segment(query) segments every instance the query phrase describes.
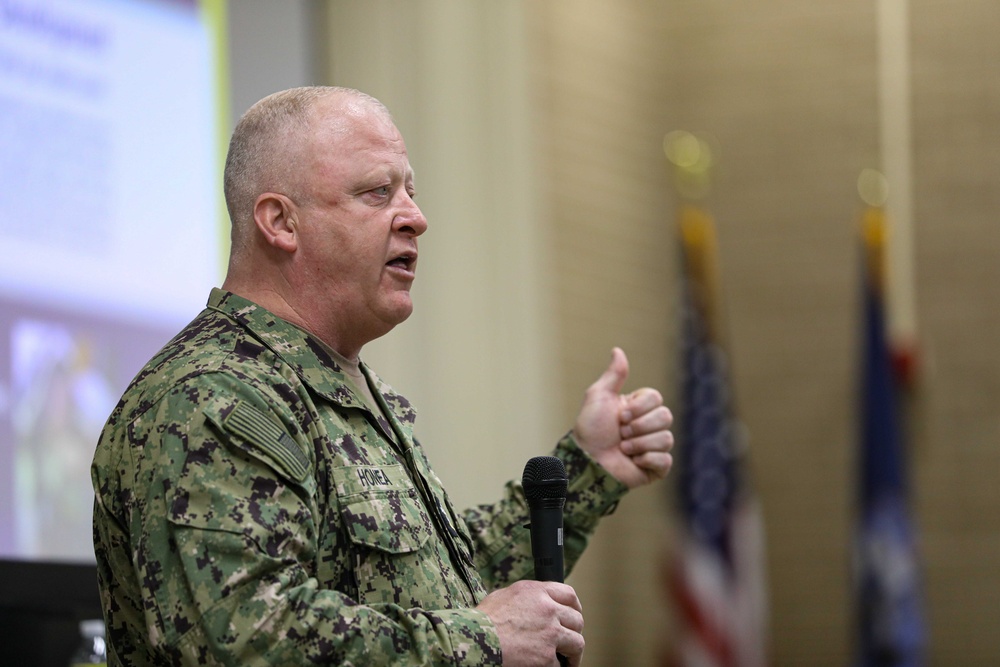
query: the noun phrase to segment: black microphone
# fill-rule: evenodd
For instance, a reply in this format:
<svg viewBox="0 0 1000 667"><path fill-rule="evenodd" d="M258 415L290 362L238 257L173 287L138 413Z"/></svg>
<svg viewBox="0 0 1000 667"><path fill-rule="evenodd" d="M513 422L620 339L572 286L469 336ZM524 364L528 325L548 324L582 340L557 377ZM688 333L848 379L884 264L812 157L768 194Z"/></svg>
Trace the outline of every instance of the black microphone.
<svg viewBox="0 0 1000 667"><path fill-rule="evenodd" d="M534 562L535 579L539 581L553 581L562 583L564 579L563 541L563 507L566 499L568 482L564 464L560 459L550 456L539 456L528 460L522 476L522 485L529 508L531 549ZM565 666L568 662L564 655L557 655L560 665Z"/></svg>
<svg viewBox="0 0 1000 667"><path fill-rule="evenodd" d="M538 456L529 460L524 468L522 483L530 514L530 537L536 580L564 582L563 550L563 508L567 492L568 481L564 465L560 459L550 456Z"/></svg>

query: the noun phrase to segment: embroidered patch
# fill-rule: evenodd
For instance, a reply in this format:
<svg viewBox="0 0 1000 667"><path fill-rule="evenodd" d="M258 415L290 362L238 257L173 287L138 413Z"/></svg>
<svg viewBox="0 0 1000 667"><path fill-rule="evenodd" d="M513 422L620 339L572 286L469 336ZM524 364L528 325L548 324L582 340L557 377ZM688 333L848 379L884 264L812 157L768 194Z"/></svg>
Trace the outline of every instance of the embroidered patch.
<svg viewBox="0 0 1000 667"><path fill-rule="evenodd" d="M223 422L225 428L260 448L272 461L294 481L303 482L309 470L309 460L298 445L287 433L265 414L250 404L240 401Z"/></svg>

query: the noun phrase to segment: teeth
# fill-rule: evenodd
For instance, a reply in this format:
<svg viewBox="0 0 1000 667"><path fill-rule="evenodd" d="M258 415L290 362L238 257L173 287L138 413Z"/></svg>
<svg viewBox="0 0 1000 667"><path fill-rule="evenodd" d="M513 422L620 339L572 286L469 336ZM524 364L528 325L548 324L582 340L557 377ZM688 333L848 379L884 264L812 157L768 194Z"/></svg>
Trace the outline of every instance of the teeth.
<svg viewBox="0 0 1000 667"><path fill-rule="evenodd" d="M415 255L405 254L396 257L388 261L387 264L400 265L405 267L415 262Z"/></svg>

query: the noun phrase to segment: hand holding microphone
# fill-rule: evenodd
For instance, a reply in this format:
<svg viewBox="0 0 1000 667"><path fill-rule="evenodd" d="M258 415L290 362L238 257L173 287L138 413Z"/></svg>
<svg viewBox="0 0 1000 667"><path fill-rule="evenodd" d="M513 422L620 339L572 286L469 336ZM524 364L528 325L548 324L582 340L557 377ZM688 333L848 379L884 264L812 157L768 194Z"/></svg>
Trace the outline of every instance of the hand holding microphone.
<svg viewBox="0 0 1000 667"><path fill-rule="evenodd" d="M564 464L560 459L550 456L538 456L529 460L522 474L522 484L529 507L530 523L530 535L536 580L564 582L563 544L563 509L567 493L568 481ZM566 667L568 660L564 655L557 654L560 665Z"/></svg>
<svg viewBox="0 0 1000 667"><path fill-rule="evenodd" d="M477 608L491 618L497 628L506 665L521 666L550 666L555 656L562 667L579 666L584 647L582 608L574 590L563 583L564 573L562 516L568 483L564 465L557 457L544 456L529 459L521 481L529 508L531 545L535 568L535 581L522 581L489 594Z"/></svg>

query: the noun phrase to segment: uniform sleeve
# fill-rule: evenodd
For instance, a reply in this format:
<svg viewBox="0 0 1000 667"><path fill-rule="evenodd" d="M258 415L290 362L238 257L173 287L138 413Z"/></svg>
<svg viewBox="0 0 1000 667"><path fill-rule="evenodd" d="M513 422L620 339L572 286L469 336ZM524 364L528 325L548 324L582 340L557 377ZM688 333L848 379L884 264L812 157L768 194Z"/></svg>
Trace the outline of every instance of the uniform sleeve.
<svg viewBox="0 0 1000 667"><path fill-rule="evenodd" d="M475 542L476 566L487 588L492 590L533 576L534 564L531 556L528 509L520 481L511 481L505 486L503 499L493 505L482 505L466 511L464 515L465 523ZM566 468L569 482L564 512L564 562L567 576L583 552L601 517L611 514L628 488L616 479L579 447L570 432L557 445L553 454L562 460Z"/></svg>
<svg viewBox="0 0 1000 667"><path fill-rule="evenodd" d="M364 606L336 590L320 589L314 574L318 531L336 529L325 525L316 504L315 449L303 445L293 423L284 423L266 399L225 375L176 387L129 430L130 446L142 454L136 468L130 536L150 641L173 662L183 664L270 665L317 664L460 665L500 665L499 642L489 618L474 609L440 610L407 609L396 605Z"/></svg>

